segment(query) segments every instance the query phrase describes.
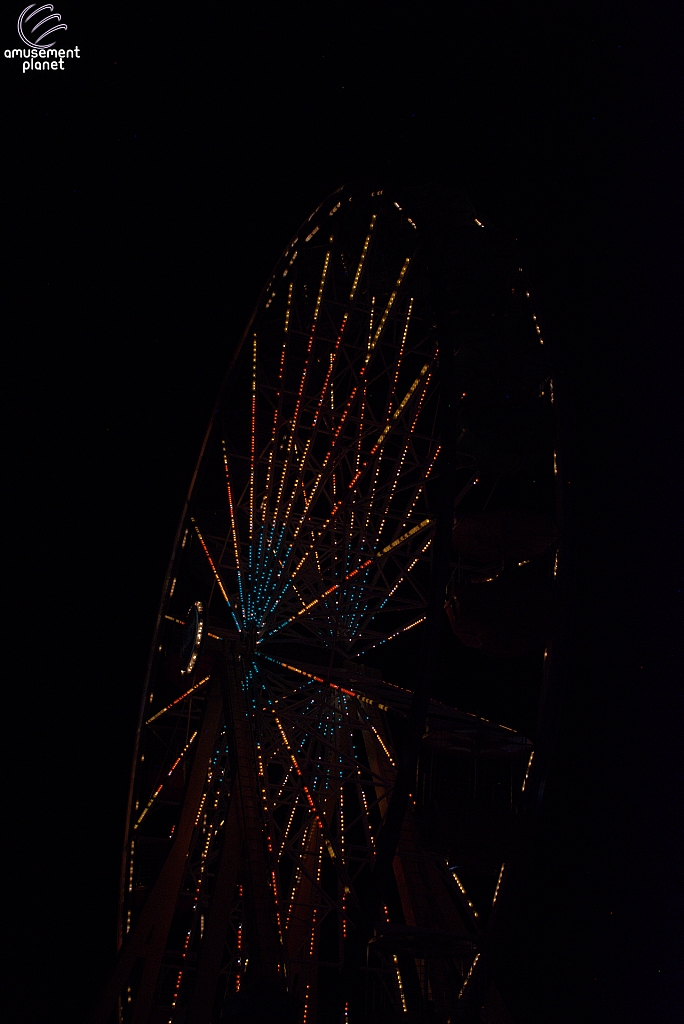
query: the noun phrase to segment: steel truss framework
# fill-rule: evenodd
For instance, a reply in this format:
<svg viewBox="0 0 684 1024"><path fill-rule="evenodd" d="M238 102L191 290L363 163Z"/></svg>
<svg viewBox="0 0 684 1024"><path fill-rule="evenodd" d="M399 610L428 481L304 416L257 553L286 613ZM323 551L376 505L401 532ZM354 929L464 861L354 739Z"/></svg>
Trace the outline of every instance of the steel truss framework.
<svg viewBox="0 0 684 1024"><path fill-rule="evenodd" d="M167 577L138 731L122 875L119 962L94 1021L206 1024L222 1019L321 1022L350 1020L339 981L345 945L395 782L402 731L409 716L411 694L382 681L380 672L363 667L362 656L420 625L425 618L439 481L438 352L425 259L420 254L419 214L406 210L390 195L338 191L313 214L280 259L233 360L205 441ZM365 1020L421 1019L429 1004L442 1021L458 1019L494 912L476 909L456 871L427 844L415 816L428 773L422 762L394 861L394 875L364 968ZM475 757L505 767L512 795L523 787L532 747L518 733L433 702L427 722L435 753L461 760L468 790ZM476 460L465 451L457 463L459 505L477 479ZM463 202L453 214L466 229L482 227ZM489 903L495 905L505 868L498 866ZM199 622L188 639L193 605ZM198 657L189 669L188 641Z"/></svg>

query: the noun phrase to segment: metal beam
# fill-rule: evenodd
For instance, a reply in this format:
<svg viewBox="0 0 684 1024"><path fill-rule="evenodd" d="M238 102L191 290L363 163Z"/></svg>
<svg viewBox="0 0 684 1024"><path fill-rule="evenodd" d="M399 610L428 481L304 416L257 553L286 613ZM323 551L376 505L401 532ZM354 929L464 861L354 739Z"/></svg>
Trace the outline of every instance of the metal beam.
<svg viewBox="0 0 684 1024"><path fill-rule="evenodd" d="M224 946L241 864L244 844L240 823L241 818L238 794L233 786L228 815L225 826L224 843L217 872L215 886L196 971L193 997L188 1012L188 1024L204 1024L212 1018L213 1009Z"/></svg>
<svg viewBox="0 0 684 1024"><path fill-rule="evenodd" d="M251 977L276 982L281 978L280 969L282 953L274 917L274 894L269 883L270 875L266 857L264 834L264 819L259 786L259 774L247 707L238 673L226 650L227 678L224 684L224 699L226 703L226 721L231 723L235 770L246 856L245 889L245 911Z"/></svg>
<svg viewBox="0 0 684 1024"><path fill-rule="evenodd" d="M160 966L175 908L211 756L215 746L221 711L221 700L218 684L214 683L210 687L192 769L174 842L163 868L134 927L125 938L114 973L91 1019L91 1024L107 1024L117 1005L120 994L140 960L144 961L139 986L134 998L132 1024L146 1024L152 1003Z"/></svg>

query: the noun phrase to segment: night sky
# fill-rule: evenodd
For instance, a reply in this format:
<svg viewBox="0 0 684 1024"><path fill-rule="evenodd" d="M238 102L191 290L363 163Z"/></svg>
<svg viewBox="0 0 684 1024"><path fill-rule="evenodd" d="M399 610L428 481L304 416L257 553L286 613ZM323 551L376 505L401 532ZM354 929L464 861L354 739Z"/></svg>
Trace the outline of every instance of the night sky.
<svg viewBox="0 0 684 1024"><path fill-rule="evenodd" d="M4 929L11 969L3 992L9 1020L83 1022L113 960L119 859L135 719L164 572L195 459L230 354L281 251L319 201L344 182L447 180L468 194L480 217L519 239L565 396L576 565L576 627L557 755L535 851L516 881L503 921L505 956L502 987L515 1023L680 1021L684 1016L682 838L682 385L682 29L673 4L505 3L421 4L146 4L88 5L56 0L67 29L58 45L81 48L63 71L22 73L21 60L3 58L5 107L3 161L10 186L4 190L5 266L3 400L5 637ZM4 5L1 48L17 46L16 11Z"/></svg>

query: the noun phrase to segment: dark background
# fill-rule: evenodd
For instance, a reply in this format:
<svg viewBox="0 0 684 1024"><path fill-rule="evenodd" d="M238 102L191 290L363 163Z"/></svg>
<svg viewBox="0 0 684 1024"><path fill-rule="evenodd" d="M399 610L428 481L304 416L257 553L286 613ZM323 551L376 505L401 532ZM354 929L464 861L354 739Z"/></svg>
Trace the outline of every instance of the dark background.
<svg viewBox="0 0 684 1024"><path fill-rule="evenodd" d="M384 183L446 176L468 193L480 217L519 237L547 336L559 362L571 439L567 452L577 559L577 615L568 692L539 844L505 909L509 942L499 982L516 1024L580 1021L680 1021L683 1008L681 557L682 323L682 26L673 3L500 2L394 4L119 4L112 8L57 0L67 28L58 45L82 47L63 72L22 73L20 60L4 60L4 166L11 173L2 213L9 264L5 272L3 388L5 634L4 934L9 944L8 1021L83 1021L113 959L120 845L134 725L159 593L184 494L228 356L279 253L312 209L338 185L361 177ZM2 16L2 48L17 46L16 7Z"/></svg>

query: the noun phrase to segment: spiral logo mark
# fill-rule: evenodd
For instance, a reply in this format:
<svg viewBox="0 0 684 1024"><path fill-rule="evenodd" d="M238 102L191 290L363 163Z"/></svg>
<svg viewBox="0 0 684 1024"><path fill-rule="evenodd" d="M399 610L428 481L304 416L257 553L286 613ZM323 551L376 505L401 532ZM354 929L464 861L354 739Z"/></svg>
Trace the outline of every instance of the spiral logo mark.
<svg viewBox="0 0 684 1024"><path fill-rule="evenodd" d="M54 44L55 41L41 42L47 37L60 30L67 30L67 25L61 22L61 15L52 13L55 7L50 3L36 8L36 4L30 4L19 16L17 26L19 37L30 48L46 49ZM28 33L34 35L42 26L55 21L60 22L46 29L35 39L31 39ZM46 11L52 12L36 22L34 20L38 15Z"/></svg>

